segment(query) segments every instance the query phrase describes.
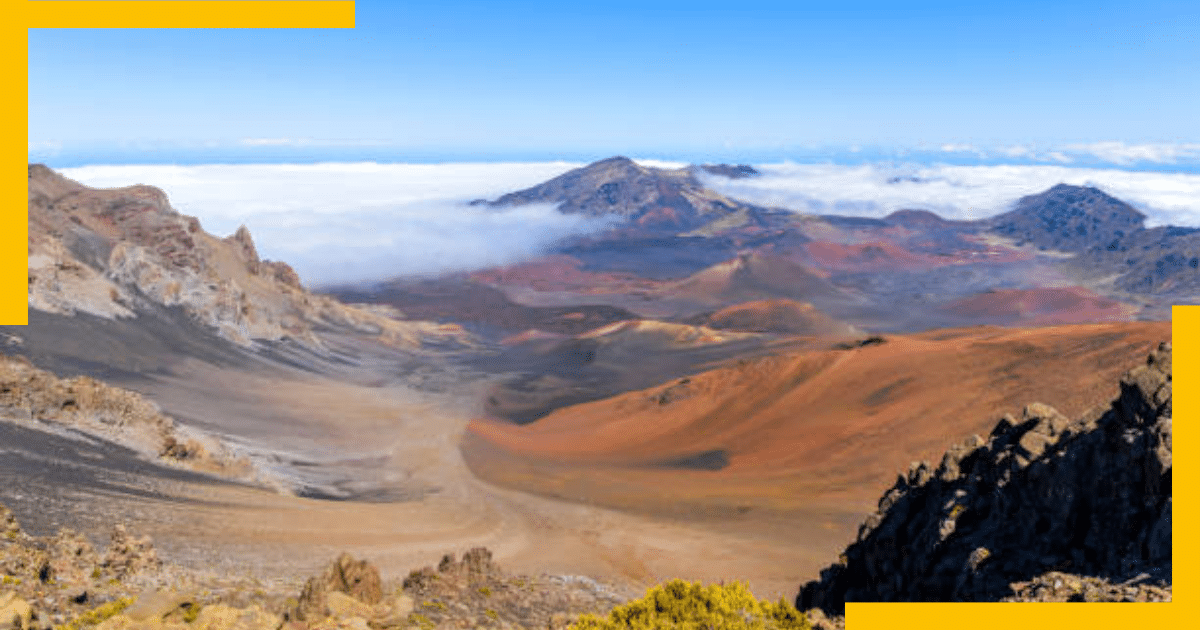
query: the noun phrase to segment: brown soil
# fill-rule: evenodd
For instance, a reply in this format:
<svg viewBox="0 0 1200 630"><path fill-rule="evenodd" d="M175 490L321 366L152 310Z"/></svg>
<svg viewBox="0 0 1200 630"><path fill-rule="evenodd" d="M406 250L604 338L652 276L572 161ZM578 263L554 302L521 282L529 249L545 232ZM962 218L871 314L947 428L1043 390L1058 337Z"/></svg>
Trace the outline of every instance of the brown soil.
<svg viewBox="0 0 1200 630"><path fill-rule="evenodd" d="M1171 334L1169 322L1155 322L1017 329L978 327L887 338L884 342L843 350L813 351L745 361L653 388L559 410L532 424L520 427L480 418L469 425L464 451L474 472L485 479L525 491L612 506L641 513L704 520L770 532L769 522L788 523L794 528L777 541L791 551L820 545L797 531L818 522L846 542L880 493L914 460L931 458L972 433L987 433L1001 416L1036 401L1053 405L1071 417L1114 397L1117 378Z"/></svg>
<svg viewBox="0 0 1200 630"><path fill-rule="evenodd" d="M956 315L982 321L1006 324L1045 325L1127 320L1135 315L1137 308L1101 296L1083 287L1060 287L1021 290L1017 289L998 289L956 301L947 306L946 310Z"/></svg>

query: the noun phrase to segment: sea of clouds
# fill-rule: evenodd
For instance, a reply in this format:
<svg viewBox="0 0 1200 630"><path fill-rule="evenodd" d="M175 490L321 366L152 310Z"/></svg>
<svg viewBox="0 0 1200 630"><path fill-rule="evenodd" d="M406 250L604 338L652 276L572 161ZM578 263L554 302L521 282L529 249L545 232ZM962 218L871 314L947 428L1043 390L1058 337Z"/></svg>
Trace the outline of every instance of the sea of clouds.
<svg viewBox="0 0 1200 630"><path fill-rule="evenodd" d="M926 165L868 164L853 165L780 163L757 166L763 176L736 180L712 176L704 178L710 187L729 196L764 205L811 213L880 217L899 209L926 209L954 219L980 219L1006 211L1022 196L1038 193L1060 183L1095 187L1136 207L1148 216L1147 225L1166 224L1200 226L1200 174L1044 165Z"/></svg>
<svg viewBox="0 0 1200 630"><path fill-rule="evenodd" d="M62 169L64 175L93 187L115 187L144 182L164 189L178 211L199 217L206 230L219 235L231 234L243 223L251 230L262 257L291 263L309 286L380 280L401 275L421 275L514 263L535 256L563 237L603 230L613 222L560 214L551 203L501 209L468 205L473 199L494 199L505 193L535 185L583 164L566 162L393 164L370 163L88 166ZM705 183L729 196L793 211L879 217L903 208L931 209L949 218L974 219L1003 212L1022 196L1038 193L1058 183L1095 186L1140 208L1153 224L1200 225L1200 175L1047 165L972 166L871 164L848 165L779 163L758 165L762 177L736 180L706 175ZM638 161L647 166L678 167L681 163L646 159Z"/></svg>
<svg viewBox="0 0 1200 630"><path fill-rule="evenodd" d="M309 286L380 280L400 275L415 275L474 269L517 262L540 252L559 238L606 228L610 222L560 214L551 203L499 209L468 204L478 198L494 199L505 193L535 185L576 167L574 163L546 162L542 163L410 164L342 163L165 166L161 165L91 166L63 169L64 175L93 187L115 187L144 182L164 189L178 211L198 217L206 230L218 235L232 234L243 223L250 229L262 257L291 263Z"/></svg>

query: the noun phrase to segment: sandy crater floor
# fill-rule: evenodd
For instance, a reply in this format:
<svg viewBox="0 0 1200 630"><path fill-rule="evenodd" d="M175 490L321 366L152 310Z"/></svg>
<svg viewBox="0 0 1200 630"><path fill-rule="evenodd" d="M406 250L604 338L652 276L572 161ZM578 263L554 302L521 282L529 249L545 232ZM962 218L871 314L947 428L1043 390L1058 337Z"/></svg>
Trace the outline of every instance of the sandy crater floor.
<svg viewBox="0 0 1200 630"><path fill-rule="evenodd" d="M207 570L295 582L314 572L343 550L368 558L392 578L437 561L443 553L489 546L502 566L512 572L586 575L629 588L631 596L650 584L675 576L708 581L746 579L760 596L793 598L800 583L836 554L859 515L812 514L779 523L740 518L699 520L651 518L494 487L475 478L462 460L458 444L487 379L463 377L447 393L414 388L383 361L332 378L298 370L219 367L189 359L154 380L123 385L144 392L180 420L226 436L252 450L281 475L351 497L343 500L292 496L154 466L116 448L32 432L8 435L5 443L29 446L0 451L0 501L11 506L28 529L42 534L67 525L101 542L116 521L151 535L167 561Z"/></svg>

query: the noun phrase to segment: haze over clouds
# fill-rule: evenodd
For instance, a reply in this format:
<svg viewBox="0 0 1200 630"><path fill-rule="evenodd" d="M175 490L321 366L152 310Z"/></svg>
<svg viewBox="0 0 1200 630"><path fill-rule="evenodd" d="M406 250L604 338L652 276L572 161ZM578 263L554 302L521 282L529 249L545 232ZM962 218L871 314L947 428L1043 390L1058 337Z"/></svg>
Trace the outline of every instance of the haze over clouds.
<svg viewBox="0 0 1200 630"><path fill-rule="evenodd" d="M562 162L535 163L415 164L340 163L304 165L94 166L63 169L65 175L90 186L115 187L144 182L165 189L175 209L199 217L206 230L218 235L229 235L242 223L250 228L262 257L290 262L308 285L377 280L393 276L470 269L515 262L530 257L561 237L600 229L608 223L560 214L549 204L503 209L468 206L470 199L495 198L504 193L534 185L580 165Z"/></svg>
<svg viewBox="0 0 1200 630"><path fill-rule="evenodd" d="M979 219L1003 212L1022 196L1039 193L1058 183L1094 186L1137 207L1148 216L1149 225L1167 224L1200 226L1200 175L1041 165L956 166L949 165L915 166L872 164L853 165L781 163L756 166L764 176L737 180L705 175L708 185L724 194L763 205L785 208L801 212L881 217L896 210L908 208L932 210L950 219Z"/></svg>

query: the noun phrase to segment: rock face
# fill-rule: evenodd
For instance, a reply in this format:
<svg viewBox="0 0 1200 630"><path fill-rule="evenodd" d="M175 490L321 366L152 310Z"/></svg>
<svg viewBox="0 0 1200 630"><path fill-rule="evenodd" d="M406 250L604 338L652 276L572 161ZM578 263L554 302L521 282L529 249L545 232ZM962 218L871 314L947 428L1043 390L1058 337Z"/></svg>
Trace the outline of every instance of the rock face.
<svg viewBox="0 0 1200 630"><path fill-rule="evenodd" d="M990 601L1024 595L1052 598L1055 581L1042 575L1055 570L1097 578L1091 582L1075 577L1067 597L1153 600L1169 590L1171 562L1171 346L1164 342L1143 365L1128 372L1121 381L1121 393L1107 411L1090 413L1072 422L1047 405L1029 405L1020 418L1003 417L986 440L976 435L947 451L939 465L916 461L881 498L877 512L868 517L838 563L822 570L820 579L802 586L796 605L841 615L846 601ZM1165 582L1166 588L1130 590L1131 580Z"/></svg>
<svg viewBox="0 0 1200 630"><path fill-rule="evenodd" d="M368 310L346 306L329 297L312 294L303 288L295 271L285 263L261 260L249 231L243 226L228 238L219 238L205 232L196 218L182 215L171 207L163 190L142 185L116 189L94 189L65 178L42 165L29 165L29 304L32 309L67 315L81 312L110 319L136 317L150 305L181 308L197 321L213 328L219 335L245 347L260 341L295 340L314 348L323 345L314 331L325 326L378 336L386 343L416 345L425 338L464 342L468 339L460 327L399 321Z"/></svg>

